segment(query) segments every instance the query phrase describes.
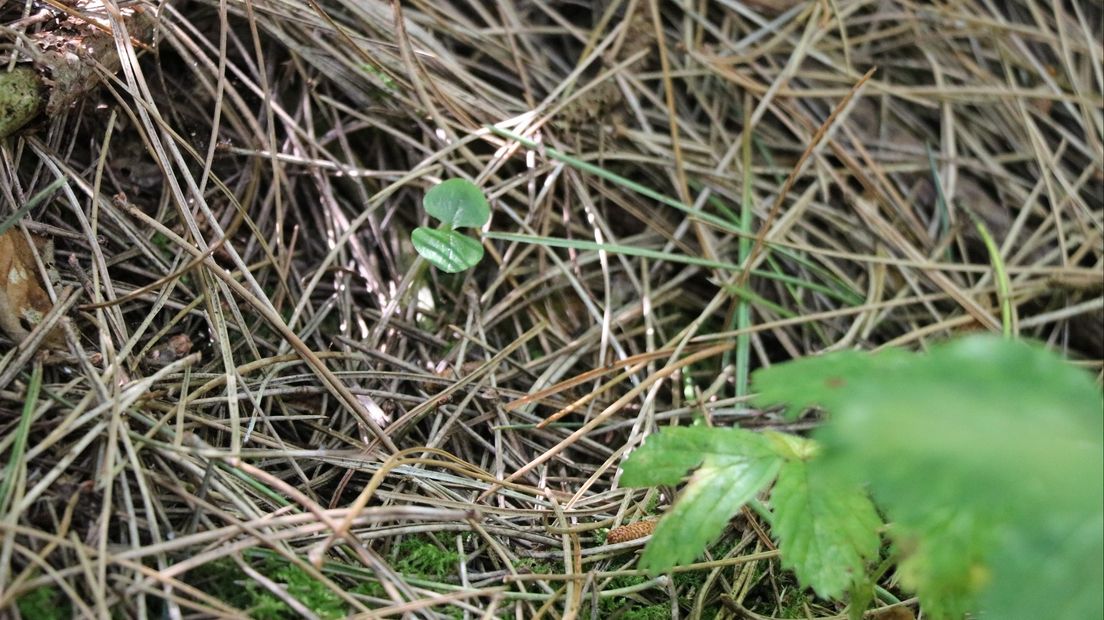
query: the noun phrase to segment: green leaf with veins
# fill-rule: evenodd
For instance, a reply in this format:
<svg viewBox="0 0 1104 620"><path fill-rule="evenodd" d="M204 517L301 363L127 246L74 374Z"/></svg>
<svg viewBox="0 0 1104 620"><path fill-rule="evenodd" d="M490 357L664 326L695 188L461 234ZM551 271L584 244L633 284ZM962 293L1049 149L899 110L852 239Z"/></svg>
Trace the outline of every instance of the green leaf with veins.
<svg viewBox="0 0 1104 620"><path fill-rule="evenodd" d="M877 555L880 545L878 532L881 522L873 504L863 489L824 470L816 460L792 460L782 467L771 495L773 511L773 532L778 539L783 565L793 570L802 584L812 587L821 597L837 598L864 574L865 563Z"/></svg>
<svg viewBox="0 0 1104 620"><path fill-rule="evenodd" d="M679 564L690 564L702 554L710 542L719 536L730 519L776 476L782 461L764 436L740 429L723 429L704 427L665 428L647 439L644 446L633 452L623 465L621 484L632 487L678 483L690 468L697 468L672 508L659 523L641 561L641 567L657 573Z"/></svg>
<svg viewBox="0 0 1104 620"><path fill-rule="evenodd" d="M920 592L926 613L934 618L960 618L962 610L982 611L991 618L1083 618L1104 616L1104 528L1095 526L1104 519L1104 402L1091 376L1037 345L981 336L933 346L927 354L866 355L850 352L805 359L759 371L754 378L761 404L785 402L796 408L819 403L831 417L813 436L824 445L821 466L856 484L868 483L875 499L893 523L890 532L901 554L902 582ZM785 517L785 505L774 508Z"/></svg>
<svg viewBox="0 0 1104 620"><path fill-rule="evenodd" d="M467 227L479 228L485 225L490 218L490 207L482 191L471 182L461 178L453 178L436 185L427 192L423 200L423 205L427 213L444 224L447 228L454 229Z"/></svg>
<svg viewBox="0 0 1104 620"><path fill-rule="evenodd" d="M971 511L962 511L945 505L942 509L932 510L922 525L910 527L900 523L891 524L890 535L895 541L894 549L900 558L898 573L902 586L918 594L923 602L925 615L935 618L962 618L971 611L976 601L976 592L987 582L989 573L985 563L986 552L993 544L995 534L988 519L981 519Z"/></svg>
<svg viewBox="0 0 1104 620"><path fill-rule="evenodd" d="M481 190L471 182L464 179L456 178L445 181L430 189L424 197L423 205L429 215L442 222L440 228L419 227L412 233L411 240L418 253L435 266L446 272L455 273L471 268L481 260L484 252L481 243L454 230L465 227L481 228L490 220L490 208Z"/></svg>
<svg viewBox="0 0 1104 620"><path fill-rule="evenodd" d="M980 607L991 617L1012 620L1029 620L1041 618L1075 620L1104 617L1104 514L1099 513L1083 519L1058 516L1047 518L1029 528L1004 528L1002 540L996 545L990 563L990 574L986 576L991 585L983 591Z"/></svg>
<svg viewBox="0 0 1104 620"><path fill-rule="evenodd" d="M456 273L466 270L478 263L482 258L484 251L481 242L452 230L441 230L424 227L417 227L410 237L417 252L436 267L449 273Z"/></svg>
<svg viewBox="0 0 1104 620"><path fill-rule="evenodd" d="M667 429L652 437L624 463L623 485L678 484L687 470L698 468L647 547L641 564L654 571L694 560L741 505L778 475L771 497L773 534L779 539L782 561L821 596L837 597L864 577L865 566L878 554L880 519L864 488L868 487L889 518L902 584L919 592L926 615L938 620L980 611L988 617L1079 619L1104 615L1104 399L1090 376L1039 346L989 337L974 337L934 347L924 356L892 350L875 355L846 351L779 365L755 373L759 404L788 403L791 415L812 404L824 407L831 415L810 440L788 434L699 427Z"/></svg>
<svg viewBox="0 0 1104 620"><path fill-rule="evenodd" d="M749 459L734 457L711 457L694 473L672 508L658 524L653 539L644 552L641 562L642 569L658 572L666 570L675 565L692 563L702 554L709 544L720 536L728 522L739 510L776 476L780 462L778 458Z"/></svg>
<svg viewBox="0 0 1104 620"><path fill-rule="evenodd" d="M816 405L832 412L840 402L846 402L850 398L851 382L866 375L873 368L883 368L909 362L911 356L905 351L893 349L873 354L857 351L841 351L823 355L808 357L763 369L753 374L754 387L757 393L753 400L754 405L765 407L783 403L788 404L784 416L790 420L795 419L805 409Z"/></svg>

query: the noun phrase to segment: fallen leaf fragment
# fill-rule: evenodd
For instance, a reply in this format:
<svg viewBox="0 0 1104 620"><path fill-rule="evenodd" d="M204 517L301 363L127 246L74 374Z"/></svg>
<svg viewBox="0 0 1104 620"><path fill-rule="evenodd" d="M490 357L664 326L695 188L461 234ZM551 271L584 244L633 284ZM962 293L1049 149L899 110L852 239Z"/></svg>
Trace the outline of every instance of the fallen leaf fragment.
<svg viewBox="0 0 1104 620"><path fill-rule="evenodd" d="M40 279L37 260L20 229L12 228L0 235L0 326L15 342L22 342L53 307ZM61 348L65 342L61 329L55 327L45 337L44 344L49 348ZM40 255L48 261L52 258L52 244L42 237L32 236Z"/></svg>
<svg viewBox="0 0 1104 620"><path fill-rule="evenodd" d="M148 353L146 357L146 361L153 366L158 368L162 368L188 355L191 351L193 347L193 343L187 334L180 333L172 336Z"/></svg>

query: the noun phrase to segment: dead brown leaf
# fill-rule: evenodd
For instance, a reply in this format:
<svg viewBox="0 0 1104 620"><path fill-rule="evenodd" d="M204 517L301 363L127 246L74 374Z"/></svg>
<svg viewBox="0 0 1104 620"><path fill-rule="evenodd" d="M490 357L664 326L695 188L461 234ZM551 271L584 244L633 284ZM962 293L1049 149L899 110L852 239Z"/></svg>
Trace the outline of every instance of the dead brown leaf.
<svg viewBox="0 0 1104 620"><path fill-rule="evenodd" d="M0 326L14 341L21 342L52 308L52 303L45 290L39 275L38 263L21 230L13 228L0 235ZM40 254L48 263L52 258L52 245L46 238L31 236ZM60 348L65 343L61 329L53 328L43 341L49 348Z"/></svg>
<svg viewBox="0 0 1104 620"><path fill-rule="evenodd" d="M162 368L188 355L191 351L193 347L192 341L188 335L181 333L172 336L152 350L146 356L146 361L152 366L158 368Z"/></svg>

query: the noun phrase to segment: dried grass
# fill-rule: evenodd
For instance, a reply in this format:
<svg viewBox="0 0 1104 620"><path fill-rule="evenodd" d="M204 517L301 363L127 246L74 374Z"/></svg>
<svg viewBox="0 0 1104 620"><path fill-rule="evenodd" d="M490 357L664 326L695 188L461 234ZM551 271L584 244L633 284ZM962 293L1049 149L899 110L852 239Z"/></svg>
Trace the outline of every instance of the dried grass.
<svg viewBox="0 0 1104 620"><path fill-rule="evenodd" d="M607 617L613 601L690 616L748 608L778 615L788 589L763 523L751 512L736 520L712 555L691 571L650 580L632 568L643 539L607 545L605 530L644 518L672 492L619 489L617 463L656 426L705 417L714 424L779 427L777 416L745 407L748 370L832 348L919 347L966 330L1002 330L1046 341L1099 374L1104 356L1104 122L1101 8L1093 2L846 0L740 2L401 2L242 2L161 4L153 49L136 57L126 44L122 71L77 105L1 146L0 198L8 215L60 177L66 180L19 225L54 238L63 272L54 300L76 289L66 356L47 367L26 348L11 346L0 364L0 451L6 461L24 439L0 512L0 611L15 616L15 601L42 586L79 616L223 617L244 613L211 593L218 584L279 599L302 616L318 613L264 567L284 557L354 614L422 617ZM446 277L415 260L408 233L425 219L420 196L439 179L473 178L487 191L495 211L490 230L603 243L694 258L699 264L487 239L484 263L466 274ZM452 574L440 578L403 572L402 540L460 553ZM52 27L0 1L5 37ZM554 150L656 191L668 204L548 155ZM1007 279L999 280L976 222L994 236ZM490 124L540 142L535 151L487 130ZM573 402L573 412L554 424L537 425ZM813 614L839 613L825 602Z"/></svg>

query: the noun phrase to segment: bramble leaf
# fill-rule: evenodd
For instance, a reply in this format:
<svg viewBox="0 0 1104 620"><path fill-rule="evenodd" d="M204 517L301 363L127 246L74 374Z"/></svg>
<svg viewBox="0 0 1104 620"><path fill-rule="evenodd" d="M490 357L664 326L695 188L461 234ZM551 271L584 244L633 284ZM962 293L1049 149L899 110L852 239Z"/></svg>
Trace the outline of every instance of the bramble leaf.
<svg viewBox="0 0 1104 620"><path fill-rule="evenodd" d="M840 403L850 398L851 382L868 375L872 370L893 366L910 359L907 353L899 350L888 350L874 354L857 351L843 351L796 360L758 371L753 374L753 381L757 393L752 402L757 406L767 407L782 403L788 404L784 416L792 420L808 407L819 406L831 411Z"/></svg>
<svg viewBox="0 0 1104 620"><path fill-rule="evenodd" d="M484 252L482 245L479 241L453 230L442 230L425 227L417 227L410 237L417 252L436 267L449 273L458 273L478 264L482 257Z"/></svg>
<svg viewBox="0 0 1104 620"><path fill-rule="evenodd" d="M424 196L423 205L428 214L452 229L468 227L479 228L485 225L490 218L490 207L482 191L471 182L461 178L452 178L432 187Z"/></svg>
<svg viewBox="0 0 1104 620"><path fill-rule="evenodd" d="M985 562L985 552L991 547L994 533L988 520L980 519L970 511L961 511L949 506L940 511L933 510L923 528L911 528L899 523L891 526L891 536L896 542L895 549L902 558L899 564L898 574L904 587L916 592L924 602L925 615L936 618L963 618L976 604L976 593L990 578Z"/></svg>
<svg viewBox="0 0 1104 620"><path fill-rule="evenodd" d="M881 523L873 504L861 487L849 483L825 471L816 461L792 460L782 467L771 495L774 516L773 530L778 539L783 565L793 570L801 583L813 588L820 596L828 598L838 597L853 583L863 575L865 562L876 556L881 544L877 531Z"/></svg>
<svg viewBox="0 0 1104 620"><path fill-rule="evenodd" d="M667 428L648 438L643 446L631 454L624 464L621 483L626 486L648 486L660 484L677 484L688 470L699 466L669 512L659 523L641 561L642 568L658 572L679 564L691 563L700 556L710 542L720 535L727 523L745 503L774 479L782 461L762 435L735 428L686 427L682 428Z"/></svg>
<svg viewBox="0 0 1104 620"><path fill-rule="evenodd" d="M629 487L642 487L678 484L688 471L700 465L706 458L744 458L759 459L773 457L774 451L763 435L737 428L718 428L702 426L687 427L669 427L647 437L643 445L632 453L622 466L621 485Z"/></svg>
<svg viewBox="0 0 1104 620"><path fill-rule="evenodd" d="M1104 607L1104 529L1104 514L1099 514L1080 521L1057 517L1045 519L1035 527L1007 529L1001 543L997 545L991 561L991 585L983 594L980 607L991 617L1013 620L1029 620L1039 618L1070 619L1101 618Z"/></svg>
<svg viewBox="0 0 1104 620"><path fill-rule="evenodd" d="M995 618L1053 617L1060 618L1102 617L1104 605L1097 594L1104 589L1104 533L1075 525L1101 522L1104 504L1104 403L1090 376L1038 346L991 337L974 337L936 346L923 356L900 353L863 358L853 353L828 355L777 366L756 373L756 386L765 391L759 402L786 401L796 406L818 403L830 412L830 420L813 435L823 446L823 466L856 483L868 482L875 498L895 524L890 532L904 556L901 567L904 583L920 592L926 613L934 618L961 617L962 609L981 610ZM1029 600L1050 602L1048 607L1030 606Z"/></svg>

